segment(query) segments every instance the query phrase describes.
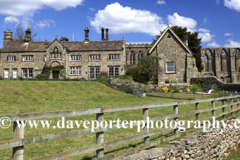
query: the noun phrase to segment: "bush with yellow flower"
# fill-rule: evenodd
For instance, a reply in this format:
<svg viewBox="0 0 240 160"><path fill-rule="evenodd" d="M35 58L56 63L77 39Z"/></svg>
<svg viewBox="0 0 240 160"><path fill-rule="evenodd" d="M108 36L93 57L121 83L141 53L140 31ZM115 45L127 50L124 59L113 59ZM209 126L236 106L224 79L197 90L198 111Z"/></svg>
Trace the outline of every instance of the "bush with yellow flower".
<svg viewBox="0 0 240 160"><path fill-rule="evenodd" d="M189 92L190 92L190 88L187 88L186 91Z"/></svg>
<svg viewBox="0 0 240 160"><path fill-rule="evenodd" d="M162 88L163 92L168 92L168 88L167 87L163 87L165 88Z"/></svg>

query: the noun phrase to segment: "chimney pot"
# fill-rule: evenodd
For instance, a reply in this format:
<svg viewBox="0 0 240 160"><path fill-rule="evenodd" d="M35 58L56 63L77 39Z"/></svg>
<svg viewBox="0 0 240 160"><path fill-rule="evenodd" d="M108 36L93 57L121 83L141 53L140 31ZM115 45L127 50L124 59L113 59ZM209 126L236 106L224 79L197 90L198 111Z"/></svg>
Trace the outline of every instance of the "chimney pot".
<svg viewBox="0 0 240 160"><path fill-rule="evenodd" d="M102 30L102 36L101 40L104 40L104 28L100 29Z"/></svg>
<svg viewBox="0 0 240 160"><path fill-rule="evenodd" d="M29 28L25 31L26 35L26 36L24 40L26 42L28 42L32 40L31 37L31 32Z"/></svg>
<svg viewBox="0 0 240 160"><path fill-rule="evenodd" d="M109 29L107 27L106 30L106 40L109 40L109 34L108 33Z"/></svg>
<svg viewBox="0 0 240 160"><path fill-rule="evenodd" d="M89 30L87 26L85 30L84 29L85 33L85 42L88 42L89 40Z"/></svg>

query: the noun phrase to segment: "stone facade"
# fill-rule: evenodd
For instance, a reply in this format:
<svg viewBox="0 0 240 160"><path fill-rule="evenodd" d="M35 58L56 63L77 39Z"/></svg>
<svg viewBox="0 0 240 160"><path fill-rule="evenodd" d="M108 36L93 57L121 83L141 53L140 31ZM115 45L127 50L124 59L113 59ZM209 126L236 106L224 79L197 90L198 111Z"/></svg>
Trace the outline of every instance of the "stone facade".
<svg viewBox="0 0 240 160"><path fill-rule="evenodd" d="M123 75L125 71L124 67L126 63L125 46L125 40L113 41L108 41L108 31L107 34L107 38L100 41L89 41L88 34L89 31L86 27L85 32L85 41L77 41L69 42L67 38L63 38L59 41L57 37L51 42L47 41L43 42L33 42L31 39L31 34L30 30L26 31L26 35L30 34L30 39L28 35L25 39L12 39L12 32L8 31L4 32L4 43L3 47L1 51L0 75L5 79L22 77L26 77L33 78L40 74L44 73L44 67L54 67L60 65L64 66L64 73L66 77L71 79L76 78L94 79L99 77L100 73L105 72L109 74L118 75ZM61 78L60 73L53 71L50 74L50 78Z"/></svg>
<svg viewBox="0 0 240 160"><path fill-rule="evenodd" d="M202 51L202 64L204 68L202 73L203 77L204 75L208 75L210 74L215 76L224 82L240 83L240 48L227 48L221 47L219 48L203 48Z"/></svg>
<svg viewBox="0 0 240 160"><path fill-rule="evenodd" d="M91 77L92 74L96 74L96 72L105 72L109 74L123 75L128 68L137 65L143 56L157 56L161 70L158 77L158 84L165 84L166 79L180 83L189 83L191 78L198 77L200 73L197 70L196 61L192 53L188 47L187 40L184 42L172 31L170 27L167 27L158 39L155 44L125 44L125 40L111 41L109 40L108 29L106 29L106 38L104 38L104 29L102 29L102 37L100 41L89 41L89 31L87 27L85 30L85 37L84 41L68 41L68 38L63 37L59 41L57 37L52 41L34 42L31 39L31 34L30 30L26 30L26 39L12 39L12 31L4 31L4 38L3 47L0 53L1 58L0 71L0 76L7 78L11 78L15 77L13 71L14 70L18 77L22 77L24 72L33 72L33 77L35 77L39 74L44 73L44 68L50 66L52 67L60 65L64 65L64 73L67 78L83 78L87 79L96 78L100 75ZM28 55L33 56L33 61L23 61L23 57ZM56 72L51 72L50 78L56 78ZM110 55L118 55L117 59L109 59ZM92 56L99 59L91 61ZM77 57L77 61L72 59L73 56ZM30 69L30 71L26 71L25 69ZM55 53L57 57L53 57ZM10 61L7 58L10 57ZM78 59L80 55L80 60Z"/></svg>
<svg viewBox="0 0 240 160"><path fill-rule="evenodd" d="M196 61L192 53L189 49L186 42L185 41L185 45L170 28L171 27L167 27L151 49L149 54L152 56L157 56L159 60L159 64L161 69L161 71L158 78L159 84L164 84L166 79L180 83L184 83L185 82L189 83L191 77L195 77L199 74L198 73L196 66ZM173 64L171 73L170 70L169 72L167 66L169 62Z"/></svg>

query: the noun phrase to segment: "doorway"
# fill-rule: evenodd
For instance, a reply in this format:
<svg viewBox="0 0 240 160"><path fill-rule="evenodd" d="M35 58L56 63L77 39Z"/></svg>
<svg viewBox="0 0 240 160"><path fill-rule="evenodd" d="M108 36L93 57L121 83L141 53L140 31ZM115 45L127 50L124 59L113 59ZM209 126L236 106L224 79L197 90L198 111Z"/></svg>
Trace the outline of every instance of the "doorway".
<svg viewBox="0 0 240 160"><path fill-rule="evenodd" d="M59 71L52 71L53 79L59 79Z"/></svg>

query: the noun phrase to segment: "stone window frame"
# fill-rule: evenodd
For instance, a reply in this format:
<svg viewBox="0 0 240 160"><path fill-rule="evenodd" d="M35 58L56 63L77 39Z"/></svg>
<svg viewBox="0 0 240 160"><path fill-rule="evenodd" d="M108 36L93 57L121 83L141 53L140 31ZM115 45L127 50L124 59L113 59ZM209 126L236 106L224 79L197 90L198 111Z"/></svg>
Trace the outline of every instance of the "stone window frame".
<svg viewBox="0 0 240 160"><path fill-rule="evenodd" d="M50 53L50 59L62 59L62 55L59 51L58 53Z"/></svg>
<svg viewBox="0 0 240 160"><path fill-rule="evenodd" d="M120 61L120 54L109 54L108 57L108 61Z"/></svg>
<svg viewBox="0 0 240 160"><path fill-rule="evenodd" d="M80 55L70 55L70 61L82 61L82 56Z"/></svg>
<svg viewBox="0 0 240 160"><path fill-rule="evenodd" d="M99 54L91 54L93 55L89 55L89 61L92 62L97 61L101 61L101 55Z"/></svg>
<svg viewBox="0 0 240 160"><path fill-rule="evenodd" d="M33 68L22 68L22 77L25 78L33 78ZM26 72L25 73L25 71L26 71Z"/></svg>
<svg viewBox="0 0 240 160"><path fill-rule="evenodd" d="M16 56L7 56L6 58L6 62L16 62Z"/></svg>
<svg viewBox="0 0 240 160"><path fill-rule="evenodd" d="M120 66L119 65L117 66L108 66L108 75L111 76L120 75ZM110 75L110 68L113 68L112 73L114 74ZM116 69L118 69L117 73L118 71L118 74L116 74L116 73Z"/></svg>
<svg viewBox="0 0 240 160"><path fill-rule="evenodd" d="M23 55L22 58L22 62L33 62L34 60L34 55Z"/></svg>
<svg viewBox="0 0 240 160"><path fill-rule="evenodd" d="M165 64L165 73L171 74L175 74L176 72L176 62L174 61L166 61ZM174 69L174 71L168 71L168 67L173 67ZM173 66L168 66L168 63L172 63L175 65Z"/></svg>
<svg viewBox="0 0 240 160"><path fill-rule="evenodd" d="M9 68L4 68L4 70L3 75L4 79L9 79ZM7 77L4 76L6 75L5 72L6 70L8 74L7 73Z"/></svg>
<svg viewBox="0 0 240 160"><path fill-rule="evenodd" d="M131 51L130 56L130 65L135 65L136 63L136 57L134 56L136 56L135 52Z"/></svg>
<svg viewBox="0 0 240 160"><path fill-rule="evenodd" d="M12 71L12 77L13 79L17 79L18 75L17 77L18 69L17 68L13 68ZM14 78L14 71L16 71L16 78Z"/></svg>
<svg viewBox="0 0 240 160"><path fill-rule="evenodd" d="M70 76L81 75L82 67L80 66L70 66L69 69L70 67L69 72L69 74Z"/></svg>
<svg viewBox="0 0 240 160"><path fill-rule="evenodd" d="M89 79L96 79L100 77L101 67L102 66L89 66ZM93 78L91 77L92 75L93 74ZM91 74L92 71L94 72L92 73ZM93 70L91 70L92 68Z"/></svg>

